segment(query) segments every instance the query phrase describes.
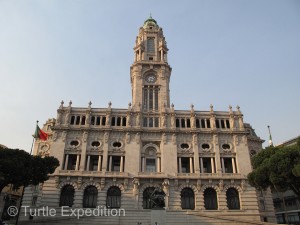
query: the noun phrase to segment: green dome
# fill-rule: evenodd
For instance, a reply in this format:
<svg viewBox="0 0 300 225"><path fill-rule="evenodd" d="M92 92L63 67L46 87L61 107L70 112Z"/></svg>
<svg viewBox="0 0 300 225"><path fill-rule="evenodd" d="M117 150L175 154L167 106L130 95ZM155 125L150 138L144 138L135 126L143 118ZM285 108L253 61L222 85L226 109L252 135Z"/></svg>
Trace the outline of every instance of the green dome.
<svg viewBox="0 0 300 225"><path fill-rule="evenodd" d="M151 24L154 25L152 24L157 25L156 19L155 21L151 16L150 14L150 16L146 21L145 19L144 25L148 25L149 23L149 25Z"/></svg>

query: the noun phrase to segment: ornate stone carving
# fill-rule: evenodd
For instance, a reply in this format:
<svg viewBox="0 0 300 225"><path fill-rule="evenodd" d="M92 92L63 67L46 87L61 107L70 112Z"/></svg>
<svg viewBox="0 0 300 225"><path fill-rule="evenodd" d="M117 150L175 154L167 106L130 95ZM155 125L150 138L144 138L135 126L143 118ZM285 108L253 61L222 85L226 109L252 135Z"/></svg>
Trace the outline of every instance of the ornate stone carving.
<svg viewBox="0 0 300 225"><path fill-rule="evenodd" d="M224 187L224 182L225 181L221 180L219 182L219 187L220 191L223 191Z"/></svg>
<svg viewBox="0 0 300 225"><path fill-rule="evenodd" d="M133 193L134 195L138 195L139 191L139 189L140 183L138 178L133 178L133 182L132 180L133 186Z"/></svg>
<svg viewBox="0 0 300 225"><path fill-rule="evenodd" d="M81 189L82 183L82 177L78 177L77 182L78 189Z"/></svg>
<svg viewBox="0 0 300 225"><path fill-rule="evenodd" d="M102 191L105 187L105 178L102 177L100 180L100 185Z"/></svg>

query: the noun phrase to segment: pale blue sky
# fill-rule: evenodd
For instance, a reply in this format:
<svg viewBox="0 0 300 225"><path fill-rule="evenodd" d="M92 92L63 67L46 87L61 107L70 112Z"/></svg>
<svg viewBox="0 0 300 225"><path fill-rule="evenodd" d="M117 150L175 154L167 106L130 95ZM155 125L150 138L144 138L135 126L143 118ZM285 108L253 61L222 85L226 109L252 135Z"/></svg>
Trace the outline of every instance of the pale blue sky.
<svg viewBox="0 0 300 225"><path fill-rule="evenodd" d="M106 107L110 100L115 108L126 108L131 99L129 68L133 60L133 48L138 30L150 12L164 31L169 49L169 62L173 69L171 80L171 100L177 109L189 109L192 102L197 110L209 110L209 105L213 103L215 110L228 111L228 105L239 105L244 115L244 121L252 124L261 139L268 139L267 125L271 126L273 139L275 144L300 135L300 87L300 1L296 0L212 1L188 0L182 1L140 0L116 1L66 0L48 1L28 0L24 1L0 0L0 143L12 148L30 149L36 120L40 120L40 127L49 118L56 117L56 111L62 99L66 104L72 99L73 106L86 107L89 101L93 103L92 107Z"/></svg>

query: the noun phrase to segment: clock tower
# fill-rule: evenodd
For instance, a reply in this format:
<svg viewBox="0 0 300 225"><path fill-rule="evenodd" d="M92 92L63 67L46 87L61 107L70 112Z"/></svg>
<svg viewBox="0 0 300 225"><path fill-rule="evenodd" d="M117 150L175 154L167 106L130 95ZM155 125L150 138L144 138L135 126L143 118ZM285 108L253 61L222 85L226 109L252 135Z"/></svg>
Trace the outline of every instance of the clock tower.
<svg viewBox="0 0 300 225"><path fill-rule="evenodd" d="M143 126L149 127L154 127L158 126L158 118L156 119L156 115L158 116L161 112L170 107L169 85L171 73L171 68L167 61L167 54L168 50L162 28L158 26L157 22L150 16L144 23L144 25L139 29L139 33L136 39L134 50L134 62L130 69L130 73L132 92L132 98L133 110L144 112L144 119L146 114L151 117L150 121L143 120Z"/></svg>

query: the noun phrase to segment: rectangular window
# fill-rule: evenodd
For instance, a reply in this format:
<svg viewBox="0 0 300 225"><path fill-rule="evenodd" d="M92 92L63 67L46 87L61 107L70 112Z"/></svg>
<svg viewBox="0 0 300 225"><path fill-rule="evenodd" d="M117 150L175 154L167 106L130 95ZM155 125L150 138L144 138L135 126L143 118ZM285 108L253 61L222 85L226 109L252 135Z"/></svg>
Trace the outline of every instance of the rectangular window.
<svg viewBox="0 0 300 225"><path fill-rule="evenodd" d="M123 117L122 120L122 126L126 126L126 117Z"/></svg>
<svg viewBox="0 0 300 225"><path fill-rule="evenodd" d="M179 128L180 126L180 124L179 119L176 119L176 127Z"/></svg>
<svg viewBox="0 0 300 225"><path fill-rule="evenodd" d="M71 120L70 124L73 125L75 124L75 116L71 116Z"/></svg>
<svg viewBox="0 0 300 225"><path fill-rule="evenodd" d="M221 120L221 128L225 128L225 125L224 120Z"/></svg>
<svg viewBox="0 0 300 225"><path fill-rule="evenodd" d="M200 126L199 119L196 119L196 128L200 128Z"/></svg>
<svg viewBox="0 0 300 225"><path fill-rule="evenodd" d="M185 119L181 119L181 128L185 128Z"/></svg>
<svg viewBox="0 0 300 225"><path fill-rule="evenodd" d="M155 47L154 38L148 38L147 41L147 51L150 53L154 53L155 51Z"/></svg>
<svg viewBox="0 0 300 225"><path fill-rule="evenodd" d="M155 158L146 158L146 172L156 172L156 162Z"/></svg>
<svg viewBox="0 0 300 225"><path fill-rule="evenodd" d="M207 124L207 128L211 128L210 121L210 119L206 119Z"/></svg>
<svg viewBox="0 0 300 225"><path fill-rule="evenodd" d="M203 119L201 119L201 128L206 128L205 124L205 120Z"/></svg>
<svg viewBox="0 0 300 225"><path fill-rule="evenodd" d="M112 171L115 171L120 172L120 166L121 156L112 156Z"/></svg>
<svg viewBox="0 0 300 225"><path fill-rule="evenodd" d="M115 117L112 117L111 122L111 126L115 126Z"/></svg>
<svg viewBox="0 0 300 225"><path fill-rule="evenodd" d="M230 126L229 120L226 120L226 126L229 130Z"/></svg>
<svg viewBox="0 0 300 225"><path fill-rule="evenodd" d="M153 90L151 87L149 90L149 109L150 111L153 110Z"/></svg>
<svg viewBox="0 0 300 225"><path fill-rule="evenodd" d="M224 169L225 173L233 173L233 171L232 158L223 158L224 162Z"/></svg>
<svg viewBox="0 0 300 225"><path fill-rule="evenodd" d="M80 123L80 116L76 116L76 125L79 125Z"/></svg>
<svg viewBox="0 0 300 225"><path fill-rule="evenodd" d="M117 126L121 126L121 118L119 117L117 117Z"/></svg>
<svg viewBox="0 0 300 225"><path fill-rule="evenodd" d="M216 119L215 123L216 121L216 128L220 128L220 125L219 120Z"/></svg>
<svg viewBox="0 0 300 225"><path fill-rule="evenodd" d="M155 91L155 109L157 112L158 108L158 88L156 88Z"/></svg>
<svg viewBox="0 0 300 225"><path fill-rule="evenodd" d="M148 89L146 88L144 88L143 95L143 100L144 98L143 104L144 102L143 106L143 109L146 110L148 109Z"/></svg>
<svg viewBox="0 0 300 225"><path fill-rule="evenodd" d="M147 127L147 118L143 118L143 127Z"/></svg>
<svg viewBox="0 0 300 225"><path fill-rule="evenodd" d="M190 173L190 158L188 157L181 157L181 168L182 166L181 172L184 173Z"/></svg>
<svg viewBox="0 0 300 225"><path fill-rule="evenodd" d="M97 171L98 169L98 160L100 156L97 156L91 155L90 158L89 171Z"/></svg>
<svg viewBox="0 0 300 225"><path fill-rule="evenodd" d="M95 116L92 116L91 119L91 125L95 125Z"/></svg>
<svg viewBox="0 0 300 225"><path fill-rule="evenodd" d="M102 124L100 125L105 126L106 124L106 117L104 115L102 118Z"/></svg>
<svg viewBox="0 0 300 225"><path fill-rule="evenodd" d="M149 118L149 127L153 127L153 118Z"/></svg>
<svg viewBox="0 0 300 225"><path fill-rule="evenodd" d="M73 154L70 154L68 158L68 163L67 170L75 170L76 168L77 155Z"/></svg>
<svg viewBox="0 0 300 225"><path fill-rule="evenodd" d="M159 127L159 118L155 118L155 127Z"/></svg>
<svg viewBox="0 0 300 225"><path fill-rule="evenodd" d="M203 164L203 173L212 173L212 171L211 158L202 158Z"/></svg>
<svg viewBox="0 0 300 225"><path fill-rule="evenodd" d="M187 128L190 128L191 127L190 123L190 119L188 119L186 120L187 124Z"/></svg>

